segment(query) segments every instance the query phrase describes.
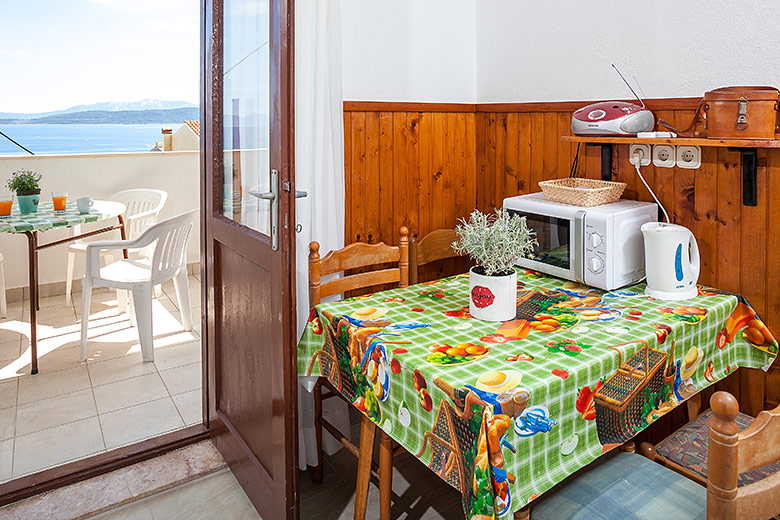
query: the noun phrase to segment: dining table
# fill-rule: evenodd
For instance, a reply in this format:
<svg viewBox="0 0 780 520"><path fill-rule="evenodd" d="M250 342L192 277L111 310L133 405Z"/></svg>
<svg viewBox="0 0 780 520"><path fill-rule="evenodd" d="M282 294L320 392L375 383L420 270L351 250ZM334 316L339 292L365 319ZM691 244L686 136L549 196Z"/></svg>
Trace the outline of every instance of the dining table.
<svg viewBox="0 0 780 520"><path fill-rule="evenodd" d="M127 207L121 202L101 200L95 200L87 213L81 213L75 202L67 202L65 210L54 212L53 202L39 202L36 213L21 213L17 205L13 205L11 216L0 218L0 233L15 233L24 234L28 240L28 265L29 283L31 374L38 374L37 337L37 313L40 309L39 298L38 252L44 249L119 229L122 240L126 240L126 231L123 215ZM41 244L38 234L50 230L72 228L80 225L107 220L117 218L117 224L111 224L97 229ZM127 257L126 249L123 256Z"/></svg>
<svg viewBox="0 0 780 520"><path fill-rule="evenodd" d="M778 352L778 342L747 301L740 295L701 286L695 298L682 301L662 301L646 296L644 282L615 291L603 291L529 270L518 269L516 319L500 323L475 320L469 313L469 274L317 305L298 345L298 375L325 377L342 396L407 451L461 493L466 519L508 518L573 473L626 442L686 400L741 367L768 369Z"/></svg>

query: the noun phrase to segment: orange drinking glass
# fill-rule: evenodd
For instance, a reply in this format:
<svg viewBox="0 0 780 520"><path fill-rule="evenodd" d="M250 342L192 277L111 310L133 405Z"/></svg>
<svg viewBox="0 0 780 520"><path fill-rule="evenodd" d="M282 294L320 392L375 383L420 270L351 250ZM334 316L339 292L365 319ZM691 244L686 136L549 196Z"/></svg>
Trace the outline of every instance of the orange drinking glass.
<svg viewBox="0 0 780 520"><path fill-rule="evenodd" d="M8 218L11 214L13 202L13 196L11 193L6 195L0 195L0 218Z"/></svg>
<svg viewBox="0 0 780 520"><path fill-rule="evenodd" d="M52 192L52 197L54 212L58 213L62 213L66 211L67 192Z"/></svg>

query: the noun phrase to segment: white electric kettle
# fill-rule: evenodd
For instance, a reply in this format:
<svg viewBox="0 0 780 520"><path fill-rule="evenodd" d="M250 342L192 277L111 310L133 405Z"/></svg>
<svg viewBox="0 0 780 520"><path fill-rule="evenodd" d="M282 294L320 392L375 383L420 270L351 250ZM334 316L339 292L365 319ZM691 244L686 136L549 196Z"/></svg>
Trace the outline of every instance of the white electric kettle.
<svg viewBox="0 0 780 520"><path fill-rule="evenodd" d="M699 293L696 285L700 269L699 249L695 237L689 229L679 225L660 222L647 222L640 227L644 237L645 253L645 267L647 282L646 294L654 298L665 300L681 300L695 297Z"/></svg>

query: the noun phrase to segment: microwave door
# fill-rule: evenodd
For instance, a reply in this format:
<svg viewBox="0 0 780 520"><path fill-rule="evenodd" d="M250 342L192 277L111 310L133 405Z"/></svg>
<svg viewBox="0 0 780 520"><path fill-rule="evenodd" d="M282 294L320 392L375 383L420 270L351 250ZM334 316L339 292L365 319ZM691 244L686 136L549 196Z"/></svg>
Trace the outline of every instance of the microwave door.
<svg viewBox="0 0 780 520"><path fill-rule="evenodd" d="M521 258L517 263L521 266L569 280L582 281L582 269L577 260L581 255L578 251L578 243L582 248L582 228L584 220L584 212L580 211L574 219L564 218L514 210L510 212L526 218L527 225L535 234L537 243L530 258ZM582 212L582 218L578 217Z"/></svg>

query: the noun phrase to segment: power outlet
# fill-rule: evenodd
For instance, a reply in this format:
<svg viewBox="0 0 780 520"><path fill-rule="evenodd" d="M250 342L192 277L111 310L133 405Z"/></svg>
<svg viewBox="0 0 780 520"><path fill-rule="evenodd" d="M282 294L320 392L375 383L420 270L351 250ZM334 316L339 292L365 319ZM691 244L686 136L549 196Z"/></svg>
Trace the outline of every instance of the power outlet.
<svg viewBox="0 0 780 520"><path fill-rule="evenodd" d="M630 147L630 153L629 160L631 164L636 165L639 159L639 166L646 166L650 164L651 160L651 150L650 145L646 144L631 144Z"/></svg>
<svg viewBox="0 0 780 520"><path fill-rule="evenodd" d="M678 167L690 169L698 169L701 165L701 150L699 146L677 146L676 163Z"/></svg>
<svg viewBox="0 0 780 520"><path fill-rule="evenodd" d="M676 153L675 146L669 145L654 145L653 149L652 163L657 167L672 168L676 165Z"/></svg>

